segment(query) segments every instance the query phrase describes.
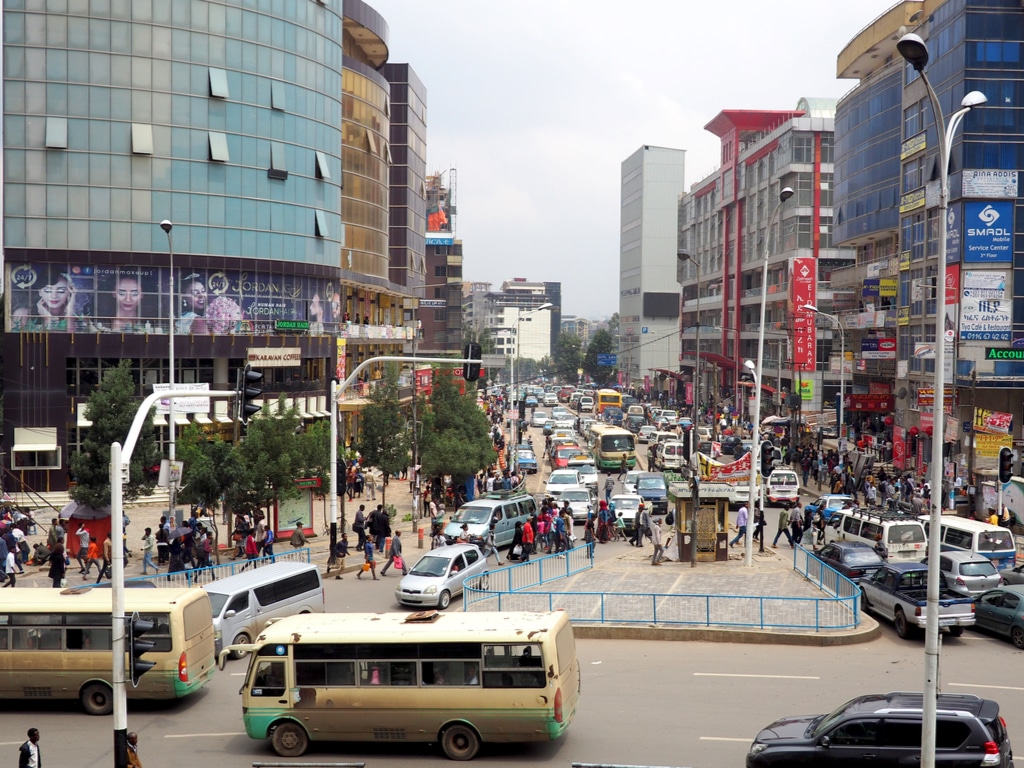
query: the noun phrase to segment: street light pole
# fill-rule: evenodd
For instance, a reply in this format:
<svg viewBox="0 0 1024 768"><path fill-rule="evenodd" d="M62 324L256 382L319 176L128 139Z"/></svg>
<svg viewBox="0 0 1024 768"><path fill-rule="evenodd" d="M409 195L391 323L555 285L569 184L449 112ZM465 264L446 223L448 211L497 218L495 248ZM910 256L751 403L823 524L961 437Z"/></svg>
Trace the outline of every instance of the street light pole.
<svg viewBox="0 0 1024 768"><path fill-rule="evenodd" d="M174 259L172 243L172 234L173 225L171 221L165 219L159 223L167 238L169 257L169 350L168 354L169 378L169 388L173 391L175 383L175 329L176 316L175 307L176 303L175 290ZM172 469L176 458L176 426L175 419L174 398L170 397L168 406L169 438L169 465L168 480L169 502L169 516L175 517L177 498L177 487L176 472ZM176 519L174 525L179 525Z"/></svg>
<svg viewBox="0 0 1024 768"><path fill-rule="evenodd" d="M750 454L751 466L749 480L748 519L745 540L744 566L753 567L753 514L754 502L757 495L757 477L759 466L759 451L761 396L761 373L763 369L764 339L765 332L768 271L772 228L777 220L784 203L793 196L794 192L791 187L783 187L779 193L779 200L770 217L766 233L763 258L760 315L755 376L755 382L752 443ZM739 393L739 380L737 375L737 393ZM749 360L746 367L750 367Z"/></svg>
<svg viewBox="0 0 1024 768"><path fill-rule="evenodd" d="M947 235L946 231L949 189L949 149L956 129L971 108L987 103L985 95L977 91L968 92L961 101L961 108L952 114L944 128L941 105L937 95L924 69L929 59L929 52L921 37L911 33L903 36L897 43L898 52L920 75L929 96L938 138L940 180L938 221L940 226L936 286L934 397L931 469L931 486L927 585L926 596L925 673L923 696L922 753L921 768L934 768L936 759L936 736L939 656L940 534L943 470L942 464L945 405L945 369L946 347L945 308Z"/></svg>
<svg viewBox="0 0 1024 768"><path fill-rule="evenodd" d="M840 333L841 351L840 386L840 393L837 408L837 438L839 450L841 456L844 443L843 426L843 411L845 400L845 333L839 317L820 311L815 305L806 304L803 309L826 318L837 327Z"/></svg>

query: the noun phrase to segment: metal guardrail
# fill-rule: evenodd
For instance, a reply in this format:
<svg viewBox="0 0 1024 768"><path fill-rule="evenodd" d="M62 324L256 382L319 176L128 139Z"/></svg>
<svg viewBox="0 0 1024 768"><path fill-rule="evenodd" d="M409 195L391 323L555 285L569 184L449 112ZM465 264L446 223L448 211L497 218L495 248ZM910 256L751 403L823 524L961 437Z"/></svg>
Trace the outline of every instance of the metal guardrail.
<svg viewBox="0 0 1024 768"><path fill-rule="evenodd" d="M127 586L141 582L149 582L158 587L166 588L170 587L177 588L191 587L237 574L247 567L258 568L275 562L286 561L305 563L311 562L311 552L309 547L285 551L272 557L260 557L253 560L241 559L219 565L202 568L196 568L173 572L161 572L156 574L131 578L124 581Z"/></svg>
<svg viewBox="0 0 1024 768"><path fill-rule="evenodd" d="M463 611L476 610L501 610L490 602L496 597L495 593L514 593L565 578L593 567L594 557L594 544L584 544L560 553L550 554L467 579L464 585ZM477 603L485 603L472 608Z"/></svg>
<svg viewBox="0 0 1024 768"><path fill-rule="evenodd" d="M859 625L860 588L800 546L794 551L794 570L826 593L829 597L799 597L691 594L578 592L542 592L533 588L591 567L572 567L573 553L587 550L581 547L570 551L569 558L563 552L490 574L485 581L479 575L465 584L464 611L567 611L574 623L651 624L669 626L720 626L737 628L818 631L848 629Z"/></svg>

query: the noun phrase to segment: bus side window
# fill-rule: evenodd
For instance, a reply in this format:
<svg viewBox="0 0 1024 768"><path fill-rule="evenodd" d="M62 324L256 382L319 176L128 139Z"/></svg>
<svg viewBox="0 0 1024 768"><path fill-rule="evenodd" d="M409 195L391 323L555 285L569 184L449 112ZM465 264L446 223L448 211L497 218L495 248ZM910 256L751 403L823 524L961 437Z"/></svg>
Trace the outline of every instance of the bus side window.
<svg viewBox="0 0 1024 768"><path fill-rule="evenodd" d="M270 697L284 695L284 661L259 661L253 679L252 695Z"/></svg>

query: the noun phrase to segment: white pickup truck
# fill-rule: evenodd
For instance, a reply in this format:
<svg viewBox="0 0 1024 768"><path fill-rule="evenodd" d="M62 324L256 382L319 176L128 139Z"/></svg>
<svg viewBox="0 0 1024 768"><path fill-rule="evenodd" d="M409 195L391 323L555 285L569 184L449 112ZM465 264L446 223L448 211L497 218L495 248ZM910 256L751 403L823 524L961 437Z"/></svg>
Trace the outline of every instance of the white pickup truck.
<svg viewBox="0 0 1024 768"><path fill-rule="evenodd" d="M926 623L927 564L912 562L902 562L885 564L869 579L860 581L863 597L863 608L893 622L898 635L902 638L910 637L917 628L924 628ZM940 593L939 610L939 625L948 629L952 636L961 636L964 626L972 626L975 622L975 606L972 598L959 596L943 588Z"/></svg>

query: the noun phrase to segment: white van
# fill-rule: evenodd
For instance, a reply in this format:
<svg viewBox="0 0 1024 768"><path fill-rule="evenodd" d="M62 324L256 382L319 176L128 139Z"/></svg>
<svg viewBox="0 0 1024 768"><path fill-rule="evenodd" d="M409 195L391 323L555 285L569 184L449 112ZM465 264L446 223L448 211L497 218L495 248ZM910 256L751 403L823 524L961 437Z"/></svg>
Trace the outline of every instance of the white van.
<svg viewBox="0 0 1024 768"><path fill-rule="evenodd" d="M826 528L826 542L841 540L846 541L859 541L874 547L880 534L887 551L889 560L895 562L919 562L927 555L927 540L924 525L915 518L895 513L883 513L847 508L833 511Z"/></svg>
<svg viewBox="0 0 1024 768"><path fill-rule="evenodd" d="M461 526L466 523L469 536L475 538L486 538L490 522L495 521L495 538L496 546L500 547L511 544L515 531L515 522L524 522L538 512L536 500L528 494L511 492L495 492L469 502L458 508L444 530L445 535L452 538L457 538L462 534Z"/></svg>
<svg viewBox="0 0 1024 768"><path fill-rule="evenodd" d="M683 469L688 463L688 458L686 454L686 445L680 441L672 440L657 444L655 456L655 466L662 471Z"/></svg>
<svg viewBox="0 0 1024 768"><path fill-rule="evenodd" d="M203 585L210 597L217 654L226 645L248 643L254 640L270 620L287 616L324 611L324 597L322 581L317 566L312 564L286 561L272 563ZM245 653L234 655L241 658Z"/></svg>
<svg viewBox="0 0 1024 768"><path fill-rule="evenodd" d="M959 517L952 514L944 514L941 518L941 551L962 551L992 560L997 569L1012 568L1015 563L1016 551L1014 538L1010 530L982 521ZM919 517L924 525L926 532L930 532L929 515Z"/></svg>

